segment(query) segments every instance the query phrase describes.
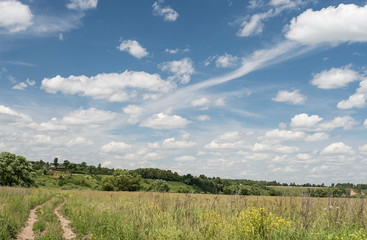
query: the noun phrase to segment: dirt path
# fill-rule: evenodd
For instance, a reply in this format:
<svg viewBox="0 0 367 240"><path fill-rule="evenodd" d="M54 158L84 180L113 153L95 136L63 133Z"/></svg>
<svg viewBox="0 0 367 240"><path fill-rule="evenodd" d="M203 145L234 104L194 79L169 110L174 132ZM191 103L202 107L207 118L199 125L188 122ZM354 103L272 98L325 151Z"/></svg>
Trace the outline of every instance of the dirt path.
<svg viewBox="0 0 367 240"><path fill-rule="evenodd" d="M70 226L70 221L64 218L62 214L60 212L65 203L65 200L64 202L57 206L54 211L56 215L60 222L63 232L63 239L68 240L70 240L76 238L76 235L72 230Z"/></svg>
<svg viewBox="0 0 367 240"><path fill-rule="evenodd" d="M22 228L22 229L18 235L17 238L17 240L32 240L36 237L34 237L33 226L36 221L37 223L37 218L36 211L43 206L46 202L42 204L35 207L36 208L31 209L29 215L26 226Z"/></svg>

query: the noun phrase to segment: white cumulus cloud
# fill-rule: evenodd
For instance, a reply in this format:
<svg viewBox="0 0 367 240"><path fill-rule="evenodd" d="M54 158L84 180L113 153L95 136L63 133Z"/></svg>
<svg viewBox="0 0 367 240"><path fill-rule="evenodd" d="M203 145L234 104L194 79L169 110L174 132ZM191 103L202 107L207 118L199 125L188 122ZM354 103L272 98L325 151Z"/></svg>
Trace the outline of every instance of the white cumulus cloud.
<svg viewBox="0 0 367 240"><path fill-rule="evenodd" d="M116 118L117 114L112 112L108 111L99 110L95 108L90 108L85 110L81 109L71 112L67 115L62 118L62 122L65 124L72 125L78 125L95 124L99 124L112 120Z"/></svg>
<svg viewBox="0 0 367 240"><path fill-rule="evenodd" d="M363 145L359 147L359 152L363 154L367 154L367 144Z"/></svg>
<svg viewBox="0 0 367 240"><path fill-rule="evenodd" d="M124 42L123 40L117 48L121 51L123 51L128 52L128 53L136 58L140 59L147 56L149 54L147 50L141 46L141 45L138 41L134 40L125 40Z"/></svg>
<svg viewBox="0 0 367 240"><path fill-rule="evenodd" d="M350 129L358 123L351 117L349 116L339 116L341 117L337 117L330 121L326 122L320 124L319 129L321 130L328 131L332 130L336 128Z"/></svg>
<svg viewBox="0 0 367 240"><path fill-rule="evenodd" d="M99 0L70 0L70 1L67 5L66 4L67 8L77 10L84 10L93 9L97 7L98 1Z"/></svg>
<svg viewBox="0 0 367 240"><path fill-rule="evenodd" d="M126 150L131 148L131 145L127 144L123 142L116 142L112 141L107 144L102 146L101 148L101 152L106 153L121 153L126 151Z"/></svg>
<svg viewBox="0 0 367 240"><path fill-rule="evenodd" d="M311 135L308 135L305 140L305 141L310 142L323 141L329 139L329 135L325 133L321 132L317 132L319 133L315 133Z"/></svg>
<svg viewBox="0 0 367 240"><path fill-rule="evenodd" d="M162 16L165 21L172 22L176 21L179 16L179 15L175 10L168 6L164 7L161 6L160 3L156 2L152 5L153 9L153 14L157 16Z"/></svg>
<svg viewBox="0 0 367 240"><path fill-rule="evenodd" d="M285 90L280 90L282 91L279 91L276 97L272 99L273 101L278 102L282 102L295 105L301 105L306 101L307 97L301 94L300 91L301 90L295 90L291 92L289 92Z"/></svg>
<svg viewBox="0 0 367 240"><path fill-rule="evenodd" d="M337 128L350 129L357 124L355 120L352 117L348 116L340 116L336 117L332 120L328 121L324 121L322 120L324 119L317 115L313 115L309 116L308 114L302 113L303 114L298 114L294 116L291 120L291 127L295 129L310 131L331 131Z"/></svg>
<svg viewBox="0 0 367 240"><path fill-rule="evenodd" d="M298 114L294 116L291 120L291 127L297 129L307 130L311 130L315 128L323 119L317 115L313 115L309 116L308 114L304 113L300 114Z"/></svg>
<svg viewBox="0 0 367 240"><path fill-rule="evenodd" d="M239 58L230 54L225 53L225 54L216 58L216 67L221 68L236 67L239 63Z"/></svg>
<svg viewBox="0 0 367 240"><path fill-rule="evenodd" d="M209 121L211 119L210 116L206 115L200 115L196 117L196 119L203 122L204 121Z"/></svg>
<svg viewBox="0 0 367 240"><path fill-rule="evenodd" d="M13 33L23 31L33 24L32 19L33 21L33 16L29 6L15 0L5 0L1 1L0 2L0 27L8 29L9 31Z"/></svg>
<svg viewBox="0 0 367 240"><path fill-rule="evenodd" d="M350 69L350 66L344 66L346 67L338 68L333 68L329 70L320 72L320 73L314 75L312 80L311 83L319 88L324 89L334 89L344 87L348 84L352 82L356 81L360 79L360 77L358 73Z"/></svg>
<svg viewBox="0 0 367 240"><path fill-rule="evenodd" d="M133 124L138 122L138 118L143 114L145 110L144 108L137 105L129 105L122 109L124 113L129 115L129 117L128 122Z"/></svg>
<svg viewBox="0 0 367 240"><path fill-rule="evenodd" d="M171 80L178 80L180 83L185 84L189 83L191 79L191 75L195 73L195 70L193 66L193 62L188 58L182 58L184 59L167 62L165 62L159 65L162 71L171 72L169 73L175 74L172 76L168 78Z"/></svg>
<svg viewBox="0 0 367 240"><path fill-rule="evenodd" d="M162 147L165 148L175 149L190 148L195 146L196 144L195 142L182 140L177 140L174 138L166 138L162 143Z"/></svg>
<svg viewBox="0 0 367 240"><path fill-rule="evenodd" d="M299 149L298 147L286 146L278 144L274 145L259 143L255 143L252 148L253 151L258 152L273 152L286 154L293 153L299 151Z"/></svg>
<svg viewBox="0 0 367 240"><path fill-rule="evenodd" d="M344 154L353 154L354 152L352 147L345 144L346 143L340 142L336 142L338 143L333 143L323 149L320 153L320 154L325 155Z"/></svg>
<svg viewBox="0 0 367 240"><path fill-rule="evenodd" d="M217 137L209 143L204 146L204 148L209 149L240 149L247 148L248 146L244 140L242 139L242 135L240 132L234 131L230 131L232 132L227 132Z"/></svg>
<svg viewBox="0 0 367 240"><path fill-rule="evenodd" d="M275 129L265 133L265 138L270 139L275 139L287 141L288 140L292 141L297 140L303 140L306 136L306 135L304 132L296 131L283 130Z"/></svg>
<svg viewBox="0 0 367 240"><path fill-rule="evenodd" d="M0 105L0 114L1 118L0 120L6 120L6 116L14 119L15 120L22 120L27 122L31 122L32 121L31 117L25 114L16 112L16 111L10 108L3 105Z"/></svg>
<svg viewBox="0 0 367 240"><path fill-rule="evenodd" d="M137 89L156 92L166 93L175 87L174 84L169 81L162 80L158 74L151 74L144 72L125 71L122 73L104 73L89 77L83 75L79 76L74 76L72 75L66 78L59 75L52 78L43 78L41 88L50 93L54 93L61 92L67 94L77 94L83 96L89 96L95 99L105 99L111 102L120 102L127 101L136 96L136 92L131 89Z"/></svg>
<svg viewBox="0 0 367 240"><path fill-rule="evenodd" d="M362 108L366 106L367 92L367 79L365 79L360 82L359 87L354 94L350 96L347 100L343 100L338 103L337 106L340 110L341 109Z"/></svg>
<svg viewBox="0 0 367 240"><path fill-rule="evenodd" d="M180 116L176 115L168 115L164 113L158 113L143 121L140 125L142 127L146 127L156 129L168 129L183 128L187 126L191 121L188 120Z"/></svg>
<svg viewBox="0 0 367 240"><path fill-rule="evenodd" d="M21 82L18 84L12 87L12 89L19 90L24 90L30 86L34 86L35 85L35 81L33 80L28 79L24 82Z"/></svg>
<svg viewBox="0 0 367 240"><path fill-rule="evenodd" d="M85 145L84 146L92 145L94 142L91 140L84 137L77 137L73 139L72 139L65 144L68 146L74 146L76 145L81 146Z"/></svg>
<svg viewBox="0 0 367 240"><path fill-rule="evenodd" d="M188 155L187 156L183 156L177 157L176 156L175 161L180 162L190 162L198 160L196 158L196 157Z"/></svg>
<svg viewBox="0 0 367 240"><path fill-rule="evenodd" d="M316 11L309 9L304 12L297 17L292 19L286 37L289 39L294 40L303 44L311 45L324 43L337 44L344 42L367 42L367 5L361 7L354 4L341 4L336 7L332 6Z"/></svg>

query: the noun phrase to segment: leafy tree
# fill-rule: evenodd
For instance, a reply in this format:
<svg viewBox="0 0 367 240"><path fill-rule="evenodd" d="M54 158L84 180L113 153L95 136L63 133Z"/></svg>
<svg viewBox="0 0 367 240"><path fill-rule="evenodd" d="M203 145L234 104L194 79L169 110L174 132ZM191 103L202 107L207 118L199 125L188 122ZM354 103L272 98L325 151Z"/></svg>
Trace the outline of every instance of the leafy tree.
<svg viewBox="0 0 367 240"><path fill-rule="evenodd" d="M26 159L25 157L7 152L0 152L0 185L7 186L24 186L28 187L34 183L31 177L31 172L33 172L33 169L30 163Z"/></svg>
<svg viewBox="0 0 367 240"><path fill-rule="evenodd" d="M280 196L283 194L281 192L273 188L271 188L268 193L270 196Z"/></svg>
<svg viewBox="0 0 367 240"><path fill-rule="evenodd" d="M68 169L70 162L71 161L65 160L64 160L63 164L65 167L65 169Z"/></svg>
<svg viewBox="0 0 367 240"><path fill-rule="evenodd" d="M241 188L239 192L240 195L250 195L250 191L246 188Z"/></svg>
<svg viewBox="0 0 367 240"><path fill-rule="evenodd" d="M238 194L239 188L238 190L239 186L237 185L228 185L230 186L225 186L223 190L223 193L227 195L234 195Z"/></svg>
<svg viewBox="0 0 367 240"><path fill-rule="evenodd" d="M163 180L158 179L160 180L155 180L152 184L150 189L153 191L162 192L169 192L170 188L167 182Z"/></svg>
<svg viewBox="0 0 367 240"><path fill-rule="evenodd" d="M56 169L59 164L58 161L58 158L54 158L54 165Z"/></svg>
<svg viewBox="0 0 367 240"><path fill-rule="evenodd" d="M112 176L109 176L105 178L102 184L102 189L108 191L136 191L140 189L141 187L141 176L136 173L132 171L117 169L113 174Z"/></svg>

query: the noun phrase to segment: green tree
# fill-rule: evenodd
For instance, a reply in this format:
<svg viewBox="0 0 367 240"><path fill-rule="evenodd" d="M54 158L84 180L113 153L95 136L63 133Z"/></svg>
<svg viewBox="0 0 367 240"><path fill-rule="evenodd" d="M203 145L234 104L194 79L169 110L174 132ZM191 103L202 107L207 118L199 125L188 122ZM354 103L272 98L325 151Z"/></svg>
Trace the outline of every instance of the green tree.
<svg viewBox="0 0 367 240"><path fill-rule="evenodd" d="M167 182L164 180L158 179L160 180L156 180L152 183L151 188L152 191L161 192L169 192L170 188Z"/></svg>
<svg viewBox="0 0 367 240"><path fill-rule="evenodd" d="M59 164L58 163L58 158L54 158L54 165L56 169Z"/></svg>
<svg viewBox="0 0 367 240"><path fill-rule="evenodd" d="M136 173L132 171L118 169L116 170L115 170L112 176L109 176L105 178L102 184L102 189L108 191L136 191L140 189L141 187L141 176Z"/></svg>
<svg viewBox="0 0 367 240"><path fill-rule="evenodd" d="M32 185L33 181L31 177L31 172L33 172L33 168L28 162L25 157L7 152L0 152L0 185L7 186L24 186L28 187Z"/></svg>
<svg viewBox="0 0 367 240"><path fill-rule="evenodd" d="M65 167L65 169L69 169L70 161L66 160L64 160L63 164Z"/></svg>

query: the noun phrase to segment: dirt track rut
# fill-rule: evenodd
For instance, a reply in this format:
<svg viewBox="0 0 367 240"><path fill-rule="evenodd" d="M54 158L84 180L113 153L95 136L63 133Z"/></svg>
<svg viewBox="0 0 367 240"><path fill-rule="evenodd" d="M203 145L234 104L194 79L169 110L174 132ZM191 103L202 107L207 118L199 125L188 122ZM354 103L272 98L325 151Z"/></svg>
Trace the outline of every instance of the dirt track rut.
<svg viewBox="0 0 367 240"><path fill-rule="evenodd" d="M65 218L64 217L60 212L65 203L65 200L64 202L57 206L54 211L56 215L60 222L63 232L63 239L68 240L75 239L76 237L76 235L72 230L70 226L70 221Z"/></svg>
<svg viewBox="0 0 367 240"><path fill-rule="evenodd" d="M50 200L42 204L37 206L34 208L30 210L29 216L25 227L23 227L17 236L16 240L34 240L35 238L33 228L34 224L37 222L37 218L36 211L40 208L44 206L47 202L52 201ZM68 240L75 239L76 235L72 230L70 226L70 221L65 218L60 212L66 201L65 199L64 202L58 205L54 210L54 212L58 219L60 223L61 227L63 231L63 239Z"/></svg>
<svg viewBox="0 0 367 240"><path fill-rule="evenodd" d="M36 211L43 206L46 202L42 204L35 207L36 208L31 209L29 215L26 226L22 228L22 229L18 235L17 238L17 240L32 240L35 238L33 230L33 225L34 227L35 222L37 222L37 218Z"/></svg>

